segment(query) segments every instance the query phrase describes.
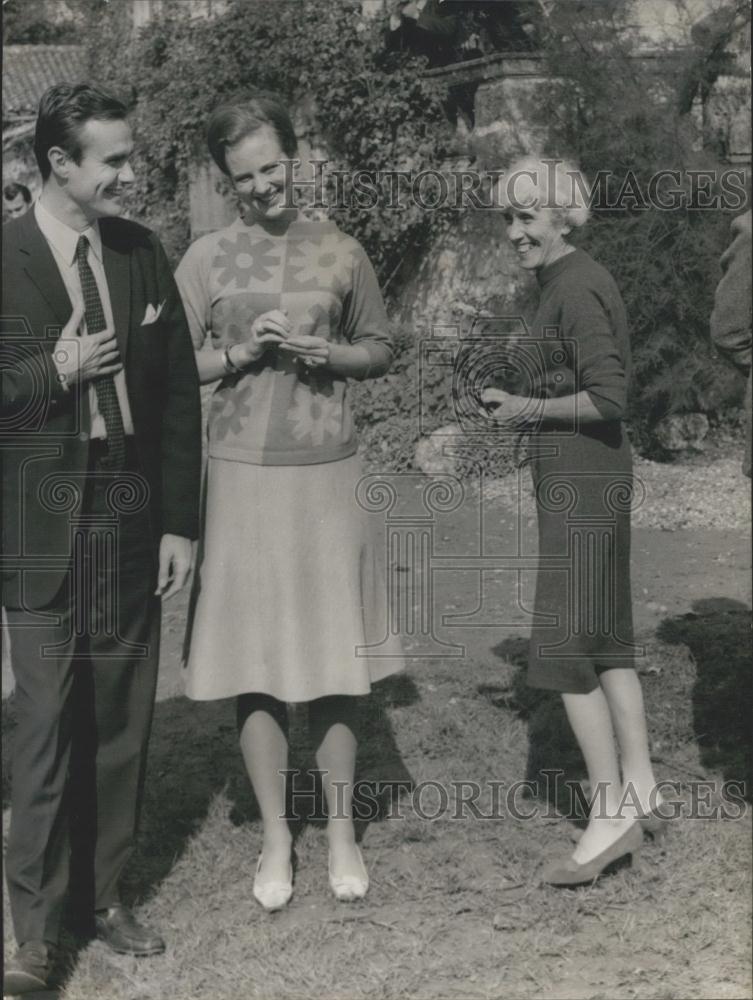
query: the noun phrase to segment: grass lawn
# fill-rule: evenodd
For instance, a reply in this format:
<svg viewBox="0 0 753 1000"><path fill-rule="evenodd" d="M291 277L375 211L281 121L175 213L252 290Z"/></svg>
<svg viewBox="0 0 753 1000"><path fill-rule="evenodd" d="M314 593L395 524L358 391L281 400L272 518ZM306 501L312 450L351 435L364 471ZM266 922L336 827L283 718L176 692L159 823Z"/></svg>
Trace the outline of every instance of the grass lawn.
<svg viewBox="0 0 753 1000"><path fill-rule="evenodd" d="M684 812L706 812L707 818L679 818L661 846L647 840L636 865L623 868L592 886L564 892L537 883L542 861L570 850L580 822L561 793L547 796L541 770L560 767L573 782L584 778L558 699L526 688L522 677L526 646L520 632L483 632L469 643L462 659L414 659L405 675L385 681L365 703L359 778L413 785L398 798L381 800L381 815L360 830L373 886L363 903L337 905L328 892L325 830L315 811L297 824L295 896L287 910L269 916L254 903L251 887L260 841L260 823L237 750L232 703L193 704L181 697L177 658L184 607L169 607L164 624L163 682L154 725L140 852L129 869L126 896L169 940L165 956L140 960L114 956L97 943L67 955L71 969L62 996L67 1000L240 1000L244 998L633 998L750 997L751 820L749 810L733 787L721 798L722 781L743 781L750 773L750 715L751 693L749 611L713 578L712 555L734 546L734 533L688 533L687 554L680 559L681 533L654 532L637 538L637 553L647 552L634 582L639 637L647 648L641 664L657 777L673 781ZM312 767L303 710L293 710L291 767ZM444 609L474 607L471 581L464 592L455 580L436 596ZM452 802L463 780L481 784L476 811ZM540 781L538 799L513 788L515 781ZM660 612L638 608L647 589ZM12 737L12 701L5 706L6 738ZM707 574L693 572L694 559L710 567Z"/></svg>

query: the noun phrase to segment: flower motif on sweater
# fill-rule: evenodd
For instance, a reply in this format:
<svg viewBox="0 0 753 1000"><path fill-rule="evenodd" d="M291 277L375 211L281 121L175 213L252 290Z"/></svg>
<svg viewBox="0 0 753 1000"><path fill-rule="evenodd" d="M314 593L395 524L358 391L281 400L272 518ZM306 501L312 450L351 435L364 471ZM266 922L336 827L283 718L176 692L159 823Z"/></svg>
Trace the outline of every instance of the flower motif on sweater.
<svg viewBox="0 0 753 1000"><path fill-rule="evenodd" d="M299 240L291 240L289 263L291 274L298 284L316 283L318 287L331 287L338 279L343 277L343 273L348 274L352 259L352 250L350 242L337 233L323 235L321 239L315 241L307 239Z"/></svg>
<svg viewBox="0 0 753 1000"><path fill-rule="evenodd" d="M224 237L219 241L217 254L213 266L218 271L217 280L221 287L229 286L234 283L237 289L247 289L254 279L258 282L267 282L276 272L281 260L279 250L270 239L252 239L248 233L240 232L234 241Z"/></svg>
<svg viewBox="0 0 753 1000"><path fill-rule="evenodd" d="M318 391L311 391L305 384L298 384L293 394L292 404L286 419L292 424L292 434L299 441L307 440L315 446L321 446L327 436L336 437L341 431L341 403L334 397L330 388L328 393L322 392L323 385Z"/></svg>
<svg viewBox="0 0 753 1000"><path fill-rule="evenodd" d="M297 331L302 335L311 335L322 336L328 339L332 323L331 311L320 303L314 303L309 308L300 323Z"/></svg>
<svg viewBox="0 0 753 1000"><path fill-rule="evenodd" d="M253 384L249 382L240 390L234 385L220 388L213 394L209 421L215 440L220 441L224 439L229 435L240 435L251 415L251 397L253 393ZM237 378L233 378L233 382L237 382Z"/></svg>

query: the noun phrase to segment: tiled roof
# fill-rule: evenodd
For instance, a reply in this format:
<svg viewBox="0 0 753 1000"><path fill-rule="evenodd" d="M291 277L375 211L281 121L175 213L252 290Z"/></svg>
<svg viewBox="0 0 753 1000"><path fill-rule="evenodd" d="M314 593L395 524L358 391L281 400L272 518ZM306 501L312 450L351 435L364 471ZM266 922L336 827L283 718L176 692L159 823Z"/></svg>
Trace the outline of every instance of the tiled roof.
<svg viewBox="0 0 753 1000"><path fill-rule="evenodd" d="M60 82L76 82L86 75L86 56L84 47L76 45L8 45L3 48L2 97L3 119L21 114L35 115L40 97L48 87Z"/></svg>

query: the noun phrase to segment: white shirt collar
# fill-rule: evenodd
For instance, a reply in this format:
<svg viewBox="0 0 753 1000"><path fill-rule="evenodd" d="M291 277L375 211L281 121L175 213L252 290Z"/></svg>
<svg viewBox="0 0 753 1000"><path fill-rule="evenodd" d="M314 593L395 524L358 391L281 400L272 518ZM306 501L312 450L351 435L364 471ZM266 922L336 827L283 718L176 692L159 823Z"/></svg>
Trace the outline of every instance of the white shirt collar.
<svg viewBox="0 0 753 1000"><path fill-rule="evenodd" d="M88 238L91 250L100 262L102 261L102 242L97 219L91 226L81 232L77 231L58 219L47 210L39 199L35 202L34 209L36 221L44 237L66 263L71 267L75 261L76 248L80 236L84 235Z"/></svg>

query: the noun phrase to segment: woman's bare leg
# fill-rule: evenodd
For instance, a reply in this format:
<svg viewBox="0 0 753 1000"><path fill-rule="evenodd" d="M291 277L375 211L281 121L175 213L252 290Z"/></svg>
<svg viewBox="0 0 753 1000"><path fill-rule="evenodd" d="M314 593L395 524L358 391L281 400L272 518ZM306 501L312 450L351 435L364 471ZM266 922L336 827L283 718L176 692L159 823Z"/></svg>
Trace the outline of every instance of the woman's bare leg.
<svg viewBox="0 0 753 1000"><path fill-rule="evenodd" d="M356 846L352 807L357 743L358 704L356 698L348 696L335 696L317 699L309 704L309 722L312 739L316 748L317 765L322 771L322 781L328 809L328 821L327 832L333 872L337 875L359 877L362 871L360 858Z"/></svg>
<svg viewBox="0 0 753 1000"><path fill-rule="evenodd" d="M617 840L634 821L634 817L619 817L622 787L611 716L608 703L603 691L600 687L587 694L563 693L563 700L568 719L585 760L593 801L588 824L573 854L575 861L583 865L599 854Z"/></svg>
<svg viewBox="0 0 753 1000"><path fill-rule="evenodd" d="M642 690L639 678L634 669L616 669L605 670L599 677L608 705L619 747L623 781L624 810L627 815L635 816L638 809L645 813L661 804L661 797L657 796L655 778L649 752L649 743Z"/></svg>
<svg viewBox="0 0 753 1000"><path fill-rule="evenodd" d="M285 882L289 878L292 838L286 816L286 785L284 773L288 764L288 729L287 710L285 704L270 696L255 694L239 696L237 704L238 727L243 758L260 810L263 824L262 865L259 875L264 882L276 881Z"/></svg>

